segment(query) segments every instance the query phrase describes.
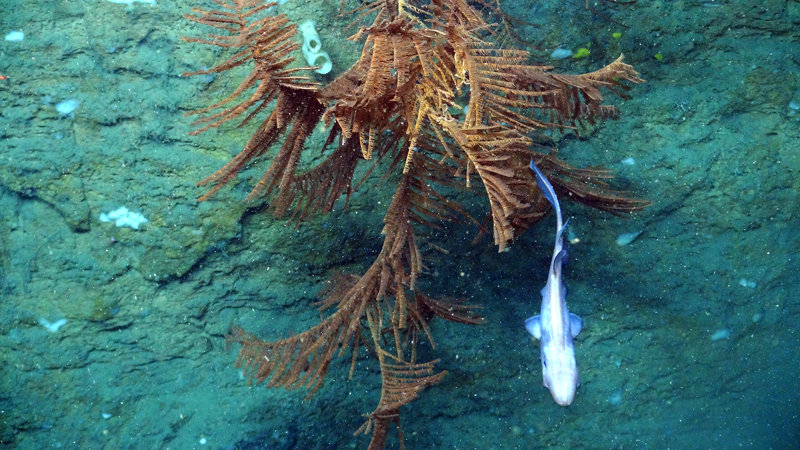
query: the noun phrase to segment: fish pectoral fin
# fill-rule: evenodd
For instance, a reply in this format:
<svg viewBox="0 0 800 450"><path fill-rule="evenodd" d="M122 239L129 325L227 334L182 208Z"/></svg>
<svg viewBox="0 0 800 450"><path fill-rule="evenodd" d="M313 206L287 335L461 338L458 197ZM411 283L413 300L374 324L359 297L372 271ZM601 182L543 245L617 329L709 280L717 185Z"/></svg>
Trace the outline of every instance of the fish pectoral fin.
<svg viewBox="0 0 800 450"><path fill-rule="evenodd" d="M570 325L570 333L573 338L577 336L581 331L583 326L583 322L581 318L577 315L573 313L569 313Z"/></svg>
<svg viewBox="0 0 800 450"><path fill-rule="evenodd" d="M533 336L537 339L541 339L541 327L540 316L536 315L526 319L525 324L526 330Z"/></svg>

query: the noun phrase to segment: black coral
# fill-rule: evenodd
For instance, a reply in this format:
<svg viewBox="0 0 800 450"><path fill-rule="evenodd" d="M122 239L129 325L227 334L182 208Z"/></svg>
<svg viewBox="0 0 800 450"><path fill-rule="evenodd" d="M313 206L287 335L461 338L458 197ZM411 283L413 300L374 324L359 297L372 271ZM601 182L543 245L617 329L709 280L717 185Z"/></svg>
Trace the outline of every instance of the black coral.
<svg viewBox="0 0 800 450"><path fill-rule="evenodd" d="M365 41L359 61L326 86L318 86L308 78L309 67L292 66L296 29L283 15L269 15L271 5L254 0L240 0L233 3L215 0L221 10L197 10L187 18L218 30L207 38L186 40L230 49L233 55L215 68L191 74L216 73L245 65L253 68L230 96L195 112L199 133L241 116L243 125L265 114L243 150L221 169L198 184L211 186L203 201L225 186L248 164L274 150L263 176L246 199L266 197L273 212L301 220L313 214L328 212L341 197L348 198L361 183L353 178L358 163L369 160L370 172L381 165L397 184L384 218L382 247L370 266L360 275L333 275L318 306L325 316L317 326L285 339L266 341L233 326L228 342L241 344L236 366L244 368L249 380L289 388L306 387L311 395L320 387L334 357L351 354L351 376L359 347L367 347L380 365L383 383L380 402L359 431L372 434L371 448L383 447L391 424L399 425L399 410L445 374L435 368L436 360L420 361L416 346L423 339L436 347L428 324L435 316L469 325L483 323L475 308L458 300L431 297L422 292L419 281L426 269L419 230L438 226L442 221L469 218L444 192L480 183L489 201L495 243L501 251L522 231L546 214L548 207L527 165L532 158L549 176L557 190L580 202L615 213L627 213L644 207L647 203L623 197L604 182L612 175L601 168L575 168L560 160L553 149L538 152L538 133L545 128L568 129L618 116L614 108L603 103L603 90L622 96L632 83L642 82L632 67L619 60L595 72L574 76L553 73L550 67L529 65L526 51L500 46L480 11L464 0L400 1L374 0L352 11L355 23L372 18L350 38ZM309 136L321 122L328 127L327 152L318 164L304 171L299 170Z"/></svg>

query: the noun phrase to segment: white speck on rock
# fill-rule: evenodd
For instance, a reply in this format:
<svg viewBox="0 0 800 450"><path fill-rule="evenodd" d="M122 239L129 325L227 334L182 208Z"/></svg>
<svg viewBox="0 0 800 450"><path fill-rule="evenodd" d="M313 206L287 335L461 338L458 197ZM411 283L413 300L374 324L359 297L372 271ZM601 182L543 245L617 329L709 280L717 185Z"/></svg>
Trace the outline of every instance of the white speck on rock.
<svg viewBox="0 0 800 450"><path fill-rule="evenodd" d="M739 285L744 287L751 288L751 289L756 287L757 286L756 282L742 278L739 281Z"/></svg>
<svg viewBox="0 0 800 450"><path fill-rule="evenodd" d="M66 116L71 114L80 105L80 101L76 99L69 99L63 101L56 104L55 107L61 116Z"/></svg>
<svg viewBox="0 0 800 450"><path fill-rule="evenodd" d="M57 332L65 323L66 325L66 319L63 318L54 322L50 322L44 318L39 318L38 323L43 326L53 333Z"/></svg>
<svg viewBox="0 0 800 450"><path fill-rule="evenodd" d="M616 391L608 398L608 402L613 406L618 406L622 404L622 394L620 391Z"/></svg>
<svg viewBox="0 0 800 450"><path fill-rule="evenodd" d="M156 0L106 0L112 3L131 5L136 2L147 4L154 5L156 4Z"/></svg>
<svg viewBox="0 0 800 450"><path fill-rule="evenodd" d="M624 233L619 235L616 240L617 245L622 246L628 245L641 235L643 231L637 231L639 232Z"/></svg>
<svg viewBox="0 0 800 450"><path fill-rule="evenodd" d="M5 40L11 42L20 42L24 40L24 32L17 30L16 31L12 31L6 34L5 36Z"/></svg>
<svg viewBox="0 0 800 450"><path fill-rule="evenodd" d="M573 52L571 50L562 48L557 48L553 52L552 51L551 58L556 59L565 59L570 57L573 56Z"/></svg>
<svg viewBox="0 0 800 450"><path fill-rule="evenodd" d="M725 328L715 331L711 336L711 340L713 341L717 341L729 338L731 334L731 330L726 328Z"/></svg>

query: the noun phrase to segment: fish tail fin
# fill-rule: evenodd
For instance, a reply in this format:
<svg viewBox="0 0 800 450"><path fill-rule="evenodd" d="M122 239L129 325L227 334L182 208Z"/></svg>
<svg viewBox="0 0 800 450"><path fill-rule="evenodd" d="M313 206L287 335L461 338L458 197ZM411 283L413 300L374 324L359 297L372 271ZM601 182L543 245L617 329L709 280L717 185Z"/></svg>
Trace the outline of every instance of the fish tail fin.
<svg viewBox="0 0 800 450"><path fill-rule="evenodd" d="M535 173L537 182L542 192L554 208L556 212L558 221L558 227L559 233L562 229L562 218L560 205L553 187L545 176L535 164L533 160L531 160L530 167Z"/></svg>

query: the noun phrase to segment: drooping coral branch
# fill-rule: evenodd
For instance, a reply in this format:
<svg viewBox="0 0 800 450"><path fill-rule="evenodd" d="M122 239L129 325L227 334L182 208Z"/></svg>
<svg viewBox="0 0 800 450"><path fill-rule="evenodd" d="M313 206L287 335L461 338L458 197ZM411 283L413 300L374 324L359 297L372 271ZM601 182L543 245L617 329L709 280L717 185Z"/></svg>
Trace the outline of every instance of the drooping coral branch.
<svg viewBox="0 0 800 450"><path fill-rule="evenodd" d="M188 76L223 72L242 65L252 63L254 67L230 96L207 107L192 111L187 115L202 115L193 124L203 126L191 133L197 134L236 118L254 107L239 126L243 125L276 98L280 88L313 90L317 87L308 77L298 74L310 69L309 67L289 68L294 59L291 55L301 46L293 40L298 28L284 15L258 17L262 12L276 6L275 2L265 4L258 0L237 0L232 4L214 0L219 5L227 10L211 10L193 9L194 15L184 15L189 20L221 30L227 35L209 34L208 39L196 38L183 38L187 42L207 44L236 50L235 54L213 68L182 74ZM254 86L254 91L240 103L228 106Z"/></svg>

